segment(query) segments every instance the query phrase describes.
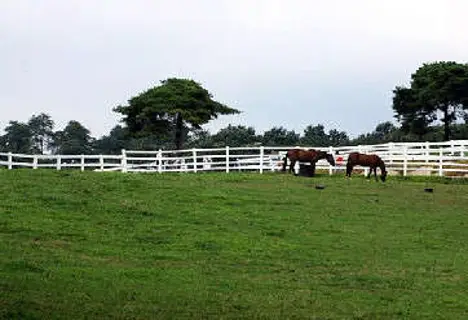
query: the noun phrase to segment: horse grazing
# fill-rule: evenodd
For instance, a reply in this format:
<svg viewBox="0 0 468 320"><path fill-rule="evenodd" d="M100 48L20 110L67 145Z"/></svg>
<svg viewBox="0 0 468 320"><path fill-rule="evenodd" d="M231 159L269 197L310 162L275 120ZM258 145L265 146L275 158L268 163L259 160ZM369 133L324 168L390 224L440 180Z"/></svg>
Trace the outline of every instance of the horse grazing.
<svg viewBox="0 0 468 320"><path fill-rule="evenodd" d="M312 149L307 150L299 149L291 149L288 150L283 163L282 172L286 171L287 159L290 159L289 173L292 173L292 169L295 165L297 161L304 162L310 162L314 167L318 160L322 159L326 159L330 164L330 165L335 166L335 161L332 155L327 153L323 151Z"/></svg>
<svg viewBox="0 0 468 320"><path fill-rule="evenodd" d="M375 180L378 181L377 176L377 167L379 167L381 171L381 177L382 182L385 182L387 174L386 168L384 163L382 159L378 156L373 154L369 155L357 152L353 152L348 155L346 170L346 176L351 177L352 170L355 165L370 167L370 170L367 176L368 180L373 170L374 172Z"/></svg>

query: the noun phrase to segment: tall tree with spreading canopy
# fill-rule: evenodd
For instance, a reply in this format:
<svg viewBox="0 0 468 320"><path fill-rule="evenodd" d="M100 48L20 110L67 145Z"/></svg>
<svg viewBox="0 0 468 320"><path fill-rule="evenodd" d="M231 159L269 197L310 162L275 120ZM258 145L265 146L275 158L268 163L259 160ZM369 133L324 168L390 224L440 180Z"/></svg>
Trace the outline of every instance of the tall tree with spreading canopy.
<svg viewBox="0 0 468 320"><path fill-rule="evenodd" d="M100 138L95 140L95 144L94 146L96 151L103 154L117 154L121 153L121 150L126 148L129 139L128 139L126 130L120 125L116 125L115 127L111 129L108 135L105 135Z"/></svg>
<svg viewBox="0 0 468 320"><path fill-rule="evenodd" d="M227 146L234 147L242 147L252 145L256 143L260 140L257 136L255 129L252 126L248 127L241 125L234 126L229 124L228 127L222 129L217 132L212 138L214 146L219 147L223 147Z"/></svg>
<svg viewBox="0 0 468 320"><path fill-rule="evenodd" d="M450 125L456 120L465 118L468 111L468 64L462 64L452 61L442 61L438 62L425 63L411 75L411 83L410 88L398 86L393 91L393 109L396 113L396 117L401 123L403 129L421 135L426 134L428 125L440 118L444 126L444 140L450 140Z"/></svg>
<svg viewBox="0 0 468 320"><path fill-rule="evenodd" d="M329 141L329 145L335 147L345 145L349 143L349 138L346 132L344 131L339 131L336 129L330 129L328 135Z"/></svg>
<svg viewBox="0 0 468 320"><path fill-rule="evenodd" d="M84 154L92 154L93 150L94 142L94 138L90 135L90 131L79 122L71 119L62 131L57 131L54 136L54 140L53 145L55 148L56 154L67 154L71 155Z"/></svg>
<svg viewBox="0 0 468 320"><path fill-rule="evenodd" d="M32 133L30 128L28 124L17 121L9 121L8 126L4 129L6 133L3 137L2 142L4 144L3 149L7 150L11 152L17 153L30 154L32 147Z"/></svg>
<svg viewBox="0 0 468 320"><path fill-rule="evenodd" d="M401 129L406 134L412 133L417 135L421 139L428 131L428 127L430 123L437 119L432 114L418 104L414 91L410 88L408 88L397 86L393 91L393 108L395 112L395 116L401 124Z"/></svg>
<svg viewBox="0 0 468 320"><path fill-rule="evenodd" d="M294 130L289 131L285 128L281 126L277 127L275 126L269 130L265 131L263 135L262 140L263 145L270 146L294 146L299 144L300 138L300 134L295 132Z"/></svg>
<svg viewBox="0 0 468 320"><path fill-rule="evenodd" d="M31 131L32 137L33 151L36 153L44 154L47 149L52 142L54 134L53 130L54 126L54 122L49 114L41 113L37 115L32 115L28 122L28 125Z"/></svg>
<svg viewBox="0 0 468 320"><path fill-rule="evenodd" d="M309 125L304 129L304 133L302 138L301 139L301 143L308 146L318 147L322 147L329 146L329 138L327 134L323 125L321 124L314 125L316 126Z"/></svg>
<svg viewBox="0 0 468 320"><path fill-rule="evenodd" d="M220 115L238 114L240 111L225 105L212 99L212 94L195 81L190 79L170 78L161 81L161 85L152 88L130 99L127 106L118 106L113 109L124 116L122 121L127 125L129 132L137 136L145 136L151 134L156 134L167 135L174 134L174 140L176 149L181 149L183 141L184 135L188 130L197 129L201 129L201 126L216 118Z"/></svg>

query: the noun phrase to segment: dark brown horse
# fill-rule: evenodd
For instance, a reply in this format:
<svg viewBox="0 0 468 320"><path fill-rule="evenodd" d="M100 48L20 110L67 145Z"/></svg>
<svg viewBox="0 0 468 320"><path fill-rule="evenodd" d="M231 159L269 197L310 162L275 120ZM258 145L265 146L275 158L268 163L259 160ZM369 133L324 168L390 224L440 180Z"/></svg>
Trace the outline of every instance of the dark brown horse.
<svg viewBox="0 0 468 320"><path fill-rule="evenodd" d="M358 165L367 167L371 167L366 179L369 179L373 170L376 181L378 181L377 176L377 167L379 167L381 171L381 177L382 182L385 182L387 174L386 168L384 163L382 159L378 156L373 154L369 155L356 152L351 152L348 156L346 171L346 176L350 178L354 166Z"/></svg>
<svg viewBox="0 0 468 320"><path fill-rule="evenodd" d="M310 162L314 167L316 163L321 159L325 159L331 164L329 165L335 166L335 161L333 155L327 153L323 151L312 149L307 150L299 149L292 149L288 150L283 163L282 172L286 171L287 159L290 159L289 173L292 173L292 169L295 165L297 161L302 162Z"/></svg>

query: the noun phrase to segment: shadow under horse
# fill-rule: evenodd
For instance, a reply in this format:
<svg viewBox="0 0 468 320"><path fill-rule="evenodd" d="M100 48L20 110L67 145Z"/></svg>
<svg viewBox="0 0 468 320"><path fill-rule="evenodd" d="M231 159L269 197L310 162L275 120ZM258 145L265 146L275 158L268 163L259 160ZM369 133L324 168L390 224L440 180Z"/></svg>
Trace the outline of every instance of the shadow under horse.
<svg viewBox="0 0 468 320"><path fill-rule="evenodd" d="M370 179L371 172L374 172L375 180L378 181L377 174L377 167L379 167L381 171L381 177L382 182L385 182L387 173L384 161L378 156L374 154L368 155L369 154L364 154L357 152L353 152L348 155L348 158L346 168L346 177L350 177L354 166L358 165L366 167L371 167L366 179Z"/></svg>
<svg viewBox="0 0 468 320"><path fill-rule="evenodd" d="M330 154L323 151L312 149L307 150L299 149L289 149L287 153L283 160L284 160L282 170L283 172L286 171L287 163L287 159L290 159L289 173L292 173L292 170L297 162L310 162L315 169L316 162L322 159L326 159L330 164L330 165L335 166L335 161L333 155Z"/></svg>

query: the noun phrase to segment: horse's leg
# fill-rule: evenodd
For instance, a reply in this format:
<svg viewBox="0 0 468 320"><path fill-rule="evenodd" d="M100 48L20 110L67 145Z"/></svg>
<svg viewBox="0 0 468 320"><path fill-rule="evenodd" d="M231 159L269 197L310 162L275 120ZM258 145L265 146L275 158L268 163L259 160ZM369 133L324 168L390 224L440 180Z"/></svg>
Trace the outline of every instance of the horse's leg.
<svg viewBox="0 0 468 320"><path fill-rule="evenodd" d="M375 165L374 170L374 176L376 181L378 181L377 174L377 168Z"/></svg>
<svg viewBox="0 0 468 320"><path fill-rule="evenodd" d="M369 179L370 179L370 175L372 174L373 168L374 167L370 166L369 171L366 178Z"/></svg>
<svg viewBox="0 0 468 320"><path fill-rule="evenodd" d="M347 163L346 170L346 177L347 177L351 178L351 174L353 169L353 165L349 163Z"/></svg>
<svg viewBox="0 0 468 320"><path fill-rule="evenodd" d="M315 164L312 160L310 163L312 168L311 176L313 176L311 177L315 176L315 172L316 168Z"/></svg>
<svg viewBox="0 0 468 320"><path fill-rule="evenodd" d="M290 159L290 162L289 173L293 173L294 175L294 169L296 161L297 160L294 160Z"/></svg>
<svg viewBox="0 0 468 320"><path fill-rule="evenodd" d="M283 162L282 171L284 172L286 171L287 163L288 156L286 155L283 160Z"/></svg>

